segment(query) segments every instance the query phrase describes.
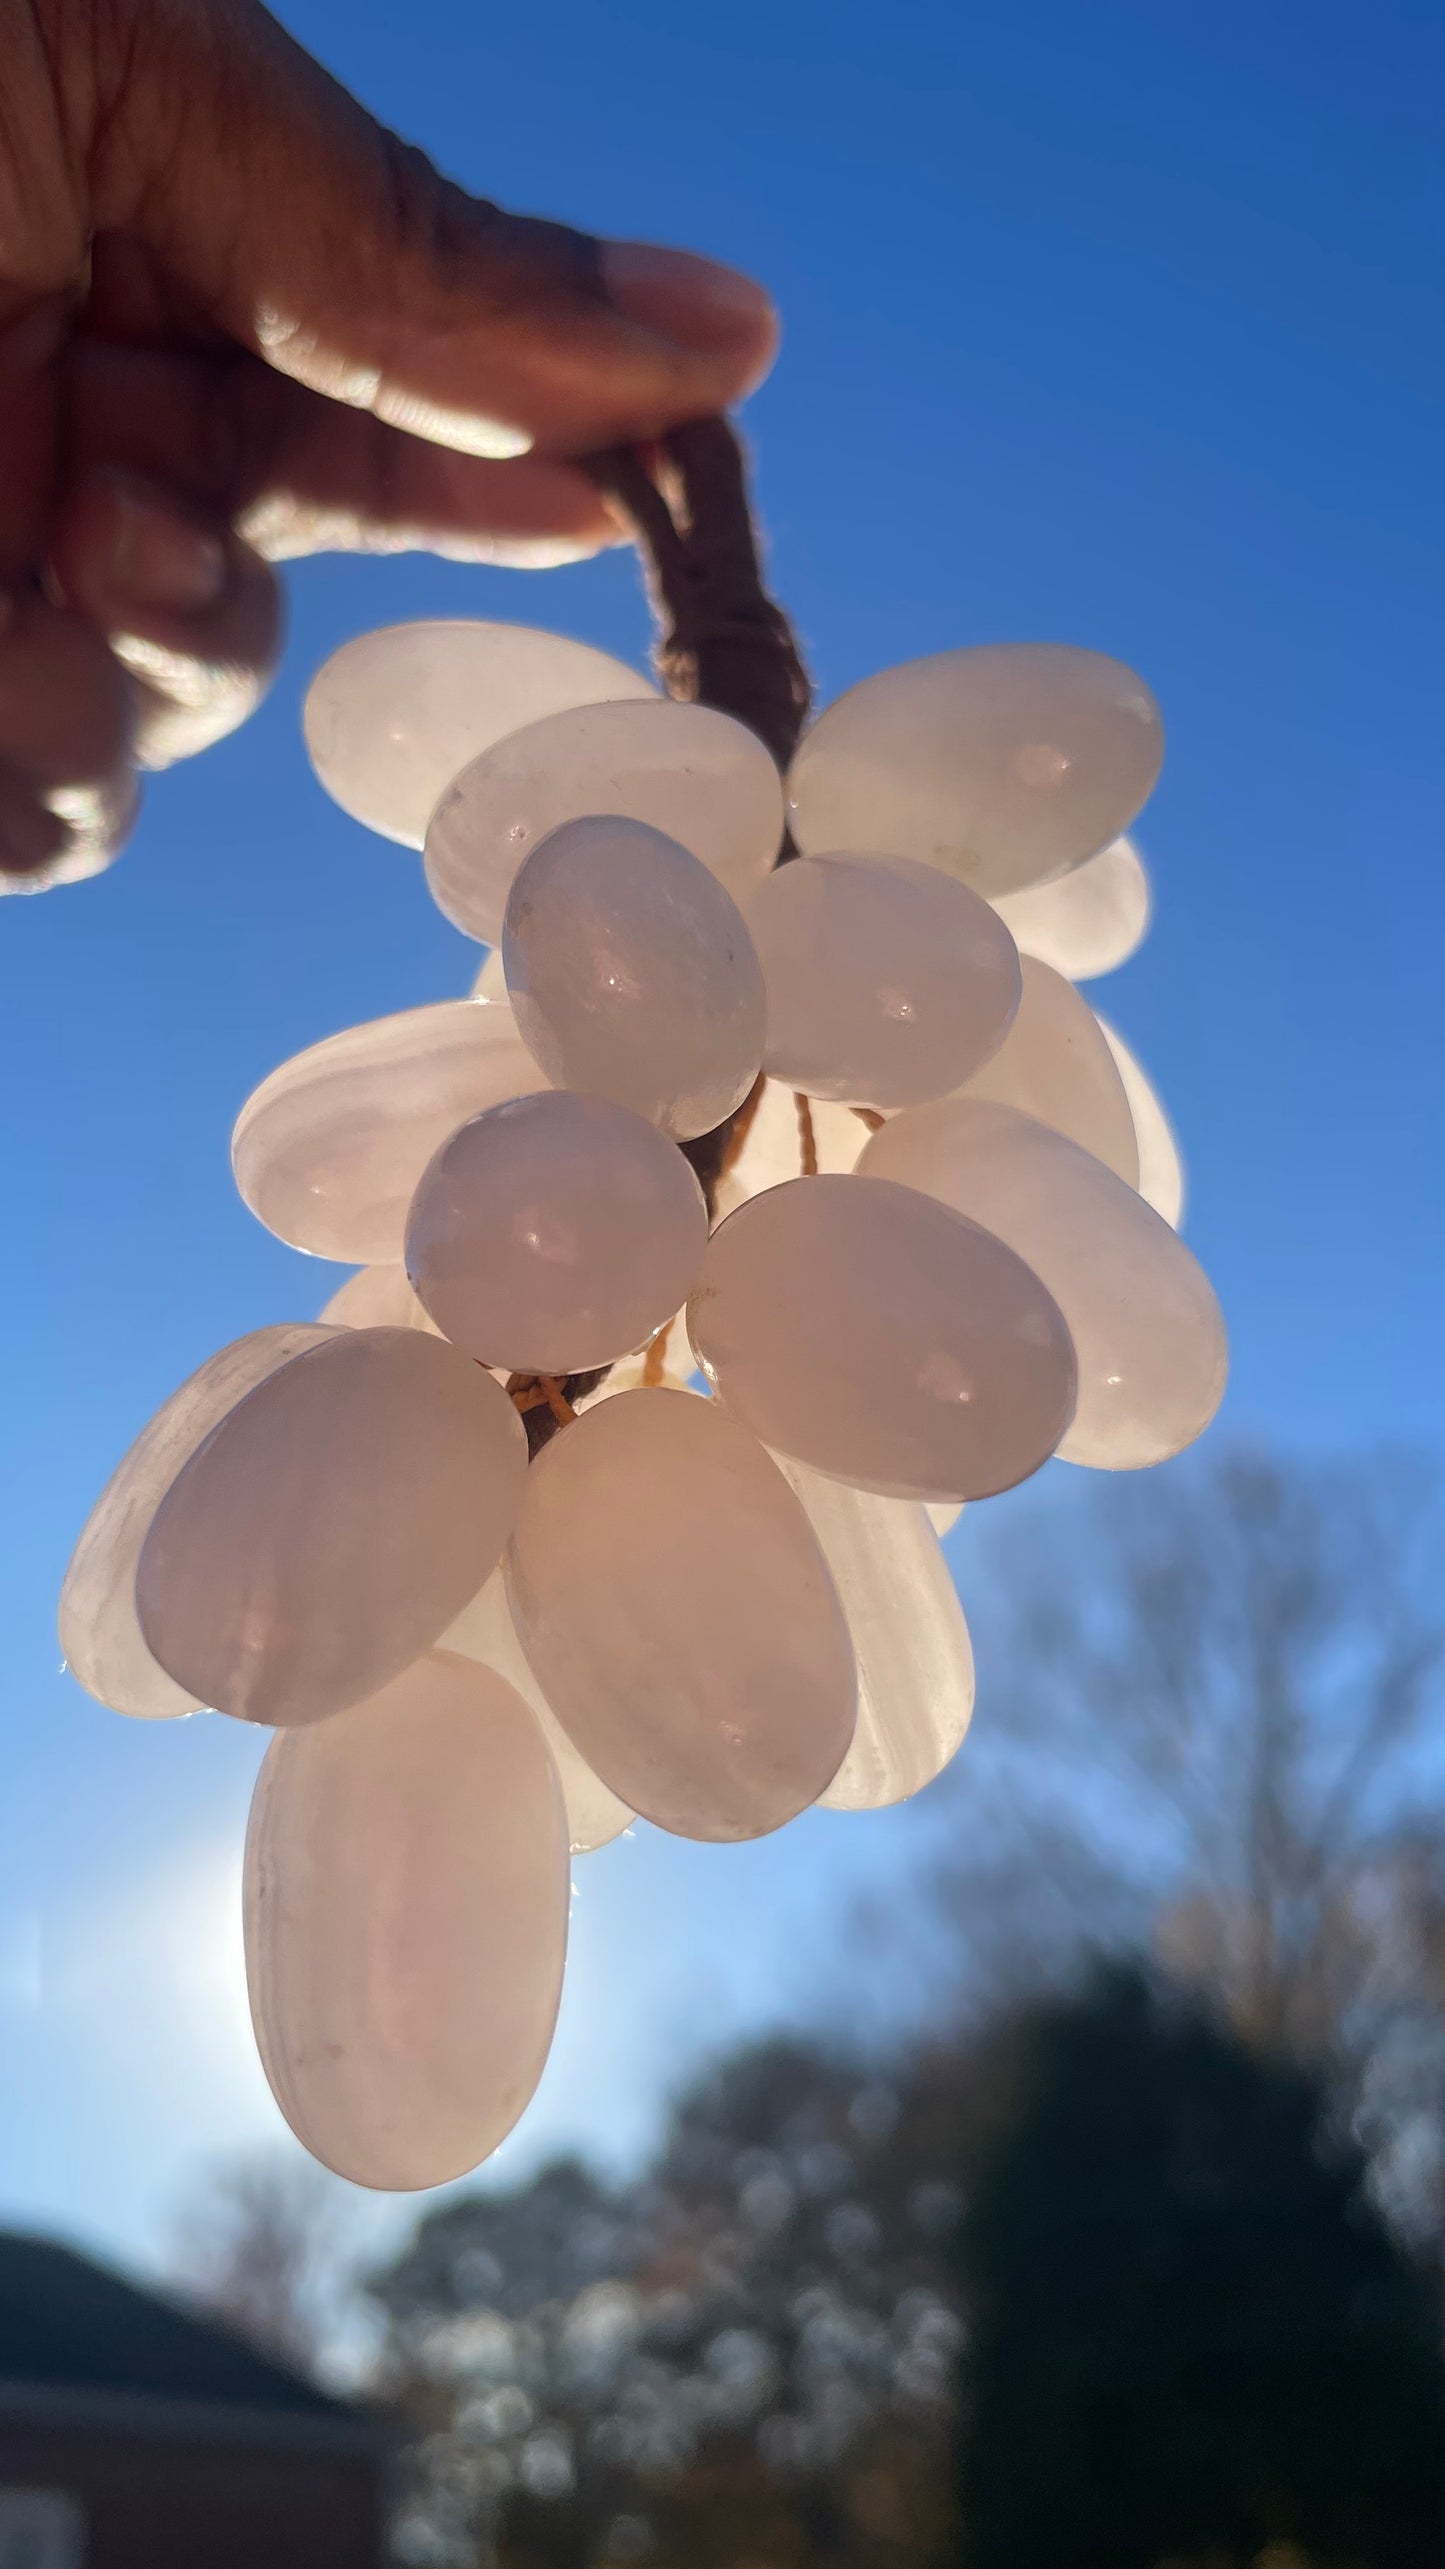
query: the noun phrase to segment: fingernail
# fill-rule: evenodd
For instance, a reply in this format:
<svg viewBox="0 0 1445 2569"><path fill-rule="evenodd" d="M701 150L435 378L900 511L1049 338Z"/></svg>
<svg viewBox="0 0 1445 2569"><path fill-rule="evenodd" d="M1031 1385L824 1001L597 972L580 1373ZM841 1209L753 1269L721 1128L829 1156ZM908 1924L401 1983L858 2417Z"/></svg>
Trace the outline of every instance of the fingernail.
<svg viewBox="0 0 1445 2569"><path fill-rule="evenodd" d="M117 598L139 605L179 612L194 612L216 604L227 579L227 556L221 539L177 513L167 502L132 484L116 481L110 490L110 529L103 571L106 587Z"/></svg>
<svg viewBox="0 0 1445 2569"><path fill-rule="evenodd" d="M601 267L610 302L624 316L681 346L707 354L753 339L769 341L775 326L774 306L764 289L742 273L691 253L641 243L604 243Z"/></svg>

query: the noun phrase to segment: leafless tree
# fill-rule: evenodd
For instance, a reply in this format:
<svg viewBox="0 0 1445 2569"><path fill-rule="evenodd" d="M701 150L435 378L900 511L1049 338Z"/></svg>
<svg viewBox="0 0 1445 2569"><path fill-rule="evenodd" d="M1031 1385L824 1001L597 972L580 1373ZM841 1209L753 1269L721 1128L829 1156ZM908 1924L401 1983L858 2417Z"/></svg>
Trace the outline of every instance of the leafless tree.
<svg viewBox="0 0 1445 2569"><path fill-rule="evenodd" d="M347 2275L350 2224L346 2189L299 2153L261 2152L220 2162L203 2173L177 2223L176 2276L205 2306L259 2350L309 2375L328 2368L335 2355Z"/></svg>
<svg viewBox="0 0 1445 2569"><path fill-rule="evenodd" d="M1445 2091L1445 1782L1438 1506L1432 1481L1407 1457L1328 1467L1229 1450L1203 1464L1081 1488L1064 1508L1015 1521L1005 1545L964 1560L963 1582L980 1646L981 1706L974 1739L919 1817L942 1849L933 1878L950 1934L933 1951L986 2004L1012 1984L1073 1964L1082 1944L1150 1946L1179 1978L1203 1986L1249 2039L1335 2062L1350 2103L1382 2151L1385 2177L1437 2218Z"/></svg>

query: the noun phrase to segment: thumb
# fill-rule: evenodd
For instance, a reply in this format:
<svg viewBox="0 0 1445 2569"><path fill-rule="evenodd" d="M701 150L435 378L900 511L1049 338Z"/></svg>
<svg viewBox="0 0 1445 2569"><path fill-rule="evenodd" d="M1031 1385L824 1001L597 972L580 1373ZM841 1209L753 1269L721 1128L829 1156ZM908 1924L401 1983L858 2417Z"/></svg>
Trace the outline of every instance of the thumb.
<svg viewBox="0 0 1445 2569"><path fill-rule="evenodd" d="M443 180L424 157L376 123L251 0L127 0L105 18L123 21L108 113L103 75L89 105L96 230L121 229L143 238L211 321L309 387L435 441L476 454L516 454L533 445L558 454L655 435L738 400L765 372L776 339L772 309L763 290L734 271L684 253L629 244L598 244L561 226L510 215Z"/></svg>

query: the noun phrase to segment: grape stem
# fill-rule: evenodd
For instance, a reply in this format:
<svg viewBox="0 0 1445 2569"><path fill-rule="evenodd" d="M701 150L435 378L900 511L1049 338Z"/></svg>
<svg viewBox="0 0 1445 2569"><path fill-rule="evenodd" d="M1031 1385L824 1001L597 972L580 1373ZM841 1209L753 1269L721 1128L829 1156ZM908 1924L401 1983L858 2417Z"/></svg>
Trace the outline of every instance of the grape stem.
<svg viewBox="0 0 1445 2569"><path fill-rule="evenodd" d="M754 733L786 772L812 705L811 683L789 621L764 587L743 448L730 421L717 416L683 426L651 446L614 448L587 458L583 467L629 525L641 559L657 628L653 659L669 697L726 713ZM523 1417L533 1455L571 1418L574 1403L606 1379L605 1367L548 1389L531 1377L514 1377L508 1388ZM712 1218L720 1179L735 1158L762 1093L762 1077L736 1112L710 1132L680 1145L698 1179ZM783 863L798 852L785 830L775 862Z"/></svg>

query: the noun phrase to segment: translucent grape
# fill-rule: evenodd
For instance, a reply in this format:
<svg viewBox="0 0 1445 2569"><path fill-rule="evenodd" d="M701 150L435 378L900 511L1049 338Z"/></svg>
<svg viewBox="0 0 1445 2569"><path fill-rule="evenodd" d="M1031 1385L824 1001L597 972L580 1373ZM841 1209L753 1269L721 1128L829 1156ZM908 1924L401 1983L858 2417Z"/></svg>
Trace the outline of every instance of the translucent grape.
<svg viewBox="0 0 1445 2569"><path fill-rule="evenodd" d="M1092 1011L1069 982L1037 958L1024 957L1022 1005L1002 1047L967 1084L962 1094L1011 1106L1062 1132L1102 1161L1130 1186L1137 1184L1139 1165L1135 1128L1119 1067Z"/></svg>
<svg viewBox="0 0 1445 2569"><path fill-rule="evenodd" d="M1185 1174L1178 1141L1162 1104L1140 1062L1116 1030L1100 1016L1096 1021L1114 1058L1128 1100L1135 1129L1139 1163L1138 1191L1174 1230L1181 1229L1185 1198Z"/></svg>
<svg viewBox="0 0 1445 2569"><path fill-rule="evenodd" d="M708 1218L698 1183L678 1148L640 1116L607 1100L552 1090L498 1107L464 1125L438 1151L417 1188L407 1229L406 1270L419 1297L446 1336L484 1364L553 1376L601 1365L640 1346L684 1302L705 1250Z"/></svg>
<svg viewBox="0 0 1445 2569"><path fill-rule="evenodd" d="M251 1390L304 1350L322 1344L333 1332L321 1323L283 1323L250 1332L209 1358L168 1400L143 1429L109 1479L76 1544L61 1591L58 1622L61 1647L72 1674L92 1696L115 1711L146 1719L175 1718L201 1708L201 1701L158 1666L142 1636L135 1608L135 1570L155 1513L180 1470L216 1426Z"/></svg>
<svg viewBox="0 0 1445 2569"><path fill-rule="evenodd" d="M496 1567L526 1474L526 1437L518 1414L497 1382L444 1342L421 1332L381 1329L337 1331L284 1366L233 1408L184 1466L158 1508L139 1555L135 1597L142 1636L155 1659L193 1698L244 1719L285 1726L323 1718L380 1689L434 1642Z"/></svg>
<svg viewBox="0 0 1445 2569"><path fill-rule="evenodd" d="M963 1512L963 1503L957 1502L942 1503L932 1502L926 1504L926 1512L935 1532L941 1539L949 1533L959 1520Z"/></svg>
<svg viewBox="0 0 1445 2569"><path fill-rule="evenodd" d="M1126 961L1142 942L1149 927L1152 904L1149 880L1142 858L1129 839L1120 837L1065 875L995 899L994 906L1012 932L1021 951L1039 958L1074 982L1110 972Z"/></svg>
<svg viewBox="0 0 1445 2569"><path fill-rule="evenodd" d="M773 759L754 735L726 715L705 708L655 699L579 706L513 733L467 767L441 795L426 832L426 871L433 897L446 916L467 933L493 943L499 938L508 892L517 868L542 838L565 822L596 814L617 814L650 825L685 846L741 902L775 861L783 833L782 787Z"/></svg>
<svg viewBox="0 0 1445 2569"><path fill-rule="evenodd" d="M1065 1322L1038 1278L999 1240L907 1187L887 1184L885 1170L875 1179L816 1176L771 1189L733 1212L714 1234L688 1312L689 1334L700 1363L732 1413L768 1445L839 1480L889 1496L939 1500L986 1496L1022 1481L1056 1449L1074 1411L1074 1359Z"/></svg>
<svg viewBox="0 0 1445 2569"><path fill-rule="evenodd" d="M743 1100L760 1070L765 1029L763 976L741 912L715 876L675 840L641 822L594 815L563 824L534 849L516 874L507 905L503 941L505 977L519 1032L553 1085L613 1099L683 1140L714 1129Z"/></svg>
<svg viewBox="0 0 1445 2569"><path fill-rule="evenodd" d="M437 1335L436 1325L415 1296L403 1267L390 1265L363 1267L337 1290L323 1307L321 1319L336 1326L355 1327L387 1326L423 1330Z"/></svg>
<svg viewBox="0 0 1445 2569"><path fill-rule="evenodd" d="M1130 1469L1162 1461L1197 1439L1217 1410L1226 1383L1227 1349L1223 1320L1213 1290L1194 1257L1140 1195L1064 1136L1010 1108L964 1097L908 1110L875 1133L863 1156L863 1172L920 1188L999 1235L1043 1278L1066 1316L1078 1352L1079 1384L1076 1418L1058 1449L1065 1459L1102 1468Z"/></svg>
<svg viewBox="0 0 1445 2569"><path fill-rule="evenodd" d="M853 1734L856 1677L846 1621L817 1540L777 1465L717 1404L675 1391L634 1391L600 1405L556 1437L534 1462L506 1563L516 1630L548 1701L587 1763L629 1806L676 1835L717 1841L753 1838L778 1828L817 1798L838 1770Z"/></svg>
<svg viewBox="0 0 1445 2569"><path fill-rule="evenodd" d="M974 1665L967 1625L940 1546L923 1506L861 1492L785 1459L781 1468L802 1503L826 1558L847 1618L858 1668L858 1714L852 1746L821 1800L830 1809L875 1810L909 1798L935 1779L955 1754L969 1726L974 1700Z"/></svg>
<svg viewBox="0 0 1445 2569"><path fill-rule="evenodd" d="M799 1177L803 1166L799 1106L794 1090L776 1081L764 1080L756 1106L745 1106L746 1128L735 1156L726 1164L714 1195L719 1218L770 1187ZM809 1102L807 1121L820 1172L843 1175L853 1169L868 1135L868 1126L851 1108L822 1100Z"/></svg>
<svg viewBox="0 0 1445 2569"><path fill-rule="evenodd" d="M892 1108L942 1094L965 1081L1002 1043L1020 1002L1019 961L1011 936L986 901L936 868L900 859L862 855L817 855L786 863L754 893L746 911L767 984L766 1068L772 1077L814 1097Z"/></svg>
<svg viewBox="0 0 1445 2569"><path fill-rule="evenodd" d="M542 1730L559 1777L566 1810L571 1852L591 1852L617 1838L635 1816L589 1769L549 1707L517 1637L508 1604L503 1571L499 1568L441 1639L437 1648L478 1662L502 1676L526 1702Z"/></svg>
<svg viewBox="0 0 1445 2569"><path fill-rule="evenodd" d="M240 1195L265 1226L296 1248L345 1263L396 1264L402 1258L407 1210L417 1182L440 1141L483 1108L545 1087L545 1078L521 1040L505 1003L462 1000L424 1006L350 1028L289 1059L260 1084L243 1106L232 1139L232 1166Z"/></svg>
<svg viewBox="0 0 1445 2569"><path fill-rule="evenodd" d="M939 866L992 899L1066 871L1098 852L1134 818L1156 781L1162 759L1162 728L1155 700L1135 673L1102 654L1052 645L1007 645L949 651L881 672L851 689L806 733L787 783L793 834L805 852L882 849Z"/></svg>
<svg viewBox="0 0 1445 2569"><path fill-rule="evenodd" d="M525 1703L501 1677L458 1656L425 1656L342 1720L277 1737L260 1767L247 1835L244 1904L247 1974L257 2046L276 2101L299 2140L321 2162L350 2182L387 2191L434 2187L467 2173L500 2144L530 2100L548 2055L560 1997L570 1907L566 1827L559 1784L541 1734Z"/></svg>
<svg viewBox="0 0 1445 2569"><path fill-rule="evenodd" d="M564 709L616 699L654 698L655 690L640 673L591 646L531 628L484 621L436 620L396 625L356 637L331 655L312 682L302 715L308 752L320 783L350 815L386 837L420 849L438 797L463 768L510 733Z"/></svg>

